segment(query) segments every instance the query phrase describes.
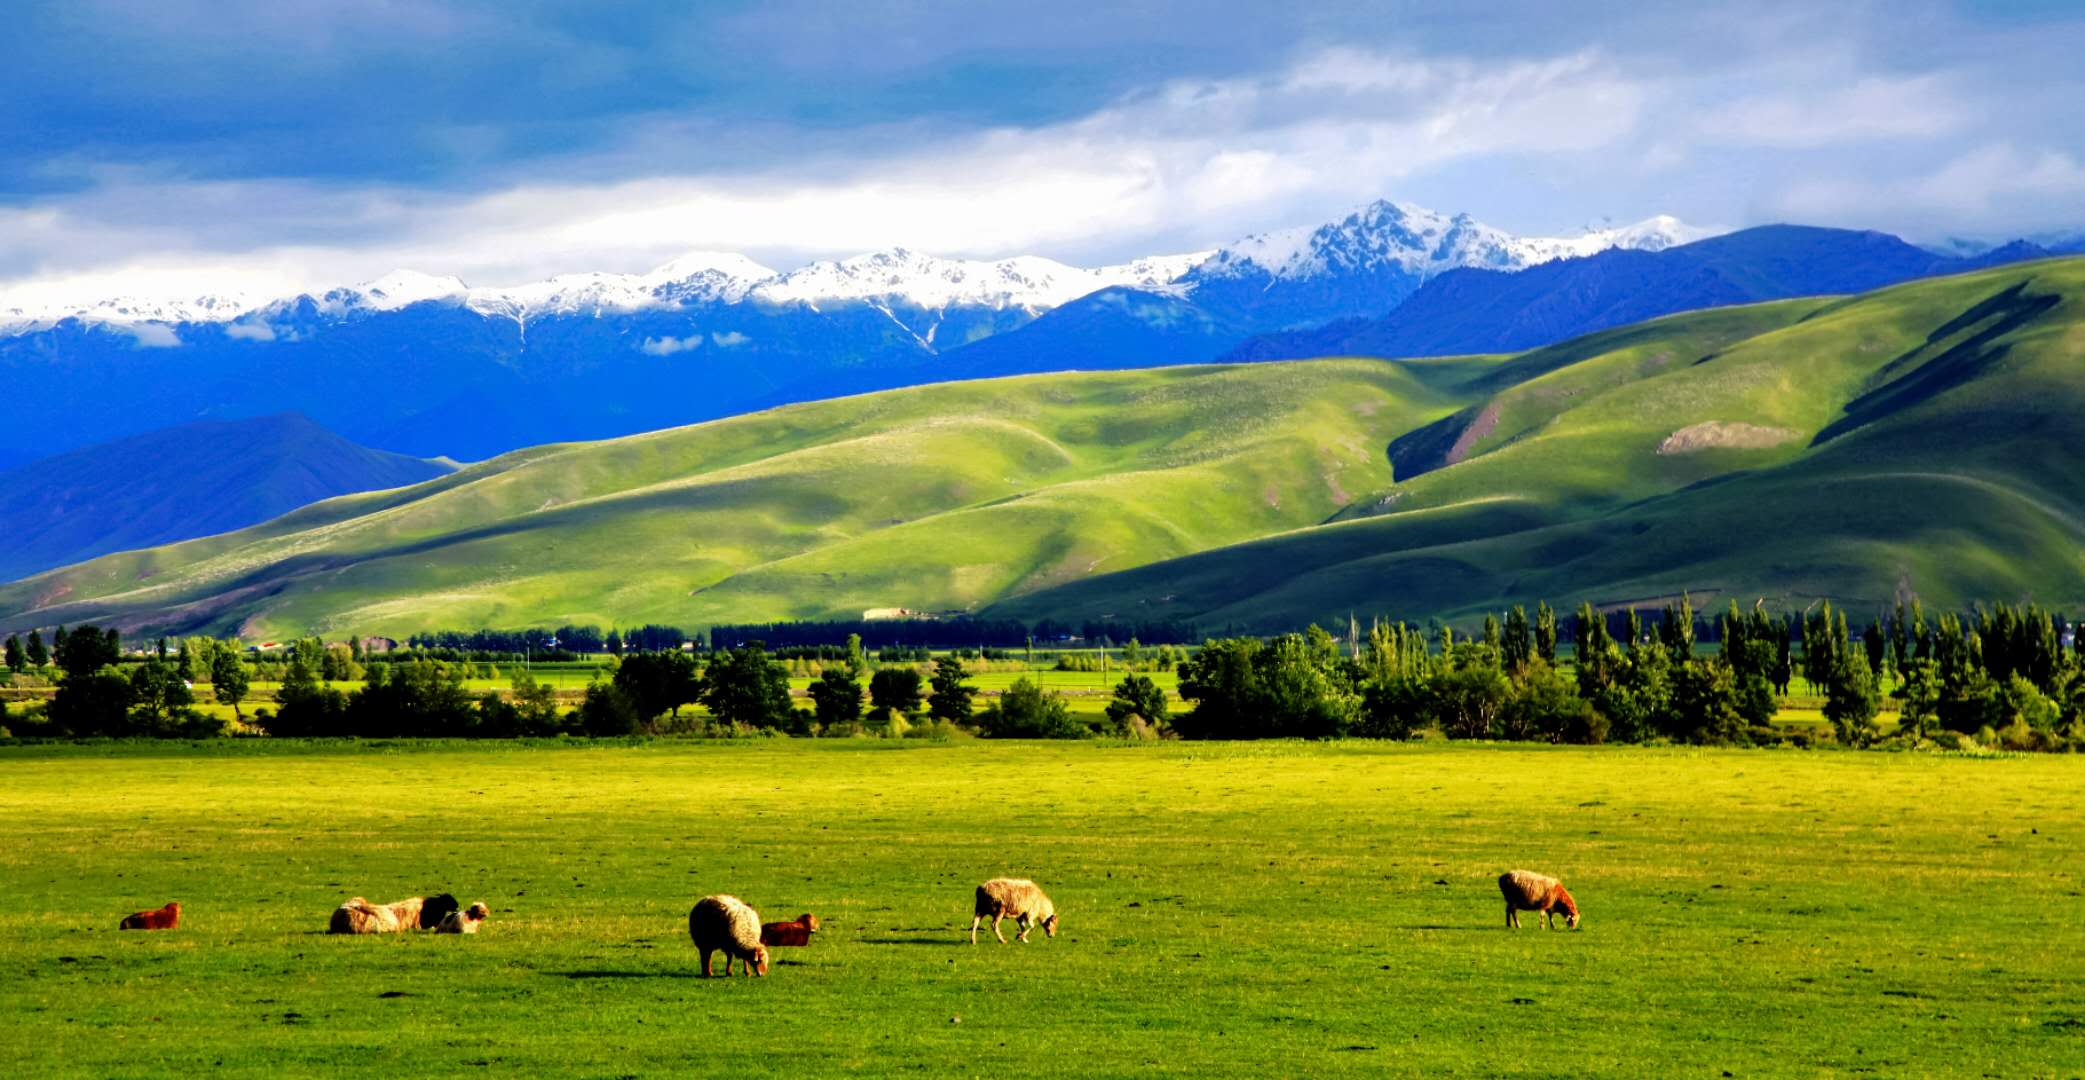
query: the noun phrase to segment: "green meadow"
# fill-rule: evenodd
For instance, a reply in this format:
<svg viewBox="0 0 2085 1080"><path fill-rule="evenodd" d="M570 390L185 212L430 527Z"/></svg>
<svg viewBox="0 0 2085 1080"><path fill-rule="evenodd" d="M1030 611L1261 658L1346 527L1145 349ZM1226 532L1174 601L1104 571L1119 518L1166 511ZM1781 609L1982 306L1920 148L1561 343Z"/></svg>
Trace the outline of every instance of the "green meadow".
<svg viewBox="0 0 2085 1080"><path fill-rule="evenodd" d="M0 1075L460 1075L529 1072L606 1076L960 1073L1002 1075L2077 1075L2085 1066L2085 926L2076 915L2085 893L2085 765L2073 757L1414 745L741 742L15 747L0 760ZM813 911L826 926L809 949L779 951L767 979L700 979L685 930L687 908L711 891L739 894L773 920ZM322 933L330 908L353 894L381 901L443 890L494 909L480 935L337 938ZM966 943L972 886L1002 873L1036 877L1059 905L1063 933L1027 944ZM1586 914L1580 931L1505 930L1495 875L1515 866L1550 871L1568 882ZM163 934L115 931L120 916L171 899L184 903L183 926Z"/></svg>

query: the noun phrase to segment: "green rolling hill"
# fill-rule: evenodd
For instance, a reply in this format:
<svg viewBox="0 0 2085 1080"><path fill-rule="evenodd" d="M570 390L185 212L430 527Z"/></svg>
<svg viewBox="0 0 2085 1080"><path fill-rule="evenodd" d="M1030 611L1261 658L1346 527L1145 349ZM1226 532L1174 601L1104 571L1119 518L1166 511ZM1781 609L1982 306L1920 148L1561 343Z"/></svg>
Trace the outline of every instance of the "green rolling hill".
<svg viewBox="0 0 2085 1080"><path fill-rule="evenodd" d="M114 555L0 587L0 627L100 620L136 630L208 630L258 636L573 622L702 624L723 619L859 615L868 609L967 610L1012 595L1324 521L1393 478L1381 448L1391 437L1452 411L1457 400L1431 384L1440 366L1418 374L1378 360L1038 376L935 386L808 404L618 440L537 448L503 456L411 488L332 499L253 528L171 546Z"/></svg>
<svg viewBox="0 0 2085 1080"><path fill-rule="evenodd" d="M867 609L963 610L1013 617L1181 619L1272 628L1360 613L1461 616L1516 600L1644 602L1681 592L1800 605L1823 595L1859 608L1914 591L1932 603L2024 596L2059 605L2085 602L2085 258L2028 263L1842 298L1792 300L1668 317L1517 355L1400 362L1344 359L1037 376L940 385L802 405L636 437L519 451L410 488L336 498L239 532L103 558L0 587L0 630L95 620L139 630L209 630L257 636L592 622L618 625L858 616Z"/></svg>

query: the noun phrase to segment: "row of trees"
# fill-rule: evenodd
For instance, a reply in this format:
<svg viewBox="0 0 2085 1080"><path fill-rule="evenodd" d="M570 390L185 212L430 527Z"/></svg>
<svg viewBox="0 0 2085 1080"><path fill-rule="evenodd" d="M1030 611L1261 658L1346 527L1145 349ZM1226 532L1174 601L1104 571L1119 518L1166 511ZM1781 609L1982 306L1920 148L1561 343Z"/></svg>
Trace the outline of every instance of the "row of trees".
<svg viewBox="0 0 2085 1080"><path fill-rule="evenodd" d="M1569 678L1558 665L1558 617L1546 604L1485 619L1480 636L1459 641L1450 627L1431 637L1404 624L1376 623L1363 647L1355 633L1344 656L1337 641L1320 628L1267 640L1243 637L1208 642L1181 667L1180 695L1196 706L1172 723L1187 738L1338 737L1402 738L1429 728L1452 738L1541 739L1556 742L1651 741L1728 745L1780 740L1772 721L1798 673L1810 683L1839 742L1864 747L1882 738L1883 684L1893 677L1902 719L1896 737L1915 744L1944 733L2015 749L2085 749L2085 659L2063 645L2060 620L2038 608L1998 605L1967 620L1951 613L1929 624L1917 603L1877 618L1856 642L1844 613L1823 602L1798 619L1730 606L1714 623L1717 652L1697 650L1697 616L1684 597L1649 623L1634 610L1609 616L1583 604L1572 621L1573 655Z"/></svg>
<svg viewBox="0 0 2085 1080"><path fill-rule="evenodd" d="M238 709L248 690L248 674L235 645L219 642L202 654L180 653L178 660L164 646L143 662L124 664L120 636L116 630L84 625L69 632L59 629L46 659L62 672L57 691L40 713L19 718L25 732L60 737L200 737L218 734L224 725L197 712L189 664L201 666L215 683L217 699ZM29 648L22 649L24 661L45 647L32 632Z"/></svg>

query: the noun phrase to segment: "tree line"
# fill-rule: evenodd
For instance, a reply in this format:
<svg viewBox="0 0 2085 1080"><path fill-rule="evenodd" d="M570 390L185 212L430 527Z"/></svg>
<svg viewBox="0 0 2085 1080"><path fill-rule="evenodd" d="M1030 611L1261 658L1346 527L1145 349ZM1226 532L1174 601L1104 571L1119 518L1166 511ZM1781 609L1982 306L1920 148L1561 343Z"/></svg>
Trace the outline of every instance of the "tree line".
<svg viewBox="0 0 2085 1080"><path fill-rule="evenodd" d="M635 651L614 659L571 710L524 670L515 671L507 693L470 693L463 683L473 666L418 654L374 659L358 649L304 638L286 649L275 710L257 709L251 724L275 736L470 737L768 732L796 735L946 735L965 731L991 737L1402 738L1433 731L1447 738L1742 745L1800 739L1771 723L1798 675L1811 686L1836 741L1858 748L1883 742L2033 750L2085 749L2085 647L2060 618L2034 605L2003 604L1930 618L1917 601L1880 614L1856 637L1845 613L1825 602L1790 616L1736 605L1704 622L1685 597L1655 613L1601 612L1586 604L1562 620L1546 603L1486 617L1476 634L1376 620L1365 634L1351 621L1344 641L1319 627L1277 636L1210 639L1193 649L1162 649L1150 664L1130 663L1100 718L1077 718L1063 698L1024 678L980 709L961 656L939 653L923 673L910 647L885 646L903 660L871 662L860 635L815 650L821 666L802 706L790 697L788 668L759 640L712 652ZM161 639L143 660L126 661L116 631L85 626L4 642L10 671L58 667L57 694L12 723L24 733L63 736L204 736L224 727L197 712L191 683L206 679L241 724L251 671L235 642ZM1192 706L1175 716L1164 691L1137 668L1178 670L1180 697ZM1895 698L1900 725L1886 734L1878 721L1886 699ZM360 680L351 693L329 685ZM1714 647L1699 640L1706 622Z"/></svg>

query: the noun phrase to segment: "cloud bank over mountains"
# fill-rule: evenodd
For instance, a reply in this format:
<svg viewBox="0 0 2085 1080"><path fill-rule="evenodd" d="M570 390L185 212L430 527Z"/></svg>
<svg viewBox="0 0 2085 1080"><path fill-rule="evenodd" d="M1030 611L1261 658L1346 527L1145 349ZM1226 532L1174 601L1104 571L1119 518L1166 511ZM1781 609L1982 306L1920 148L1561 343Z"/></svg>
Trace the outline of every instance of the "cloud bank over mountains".
<svg viewBox="0 0 2085 1080"><path fill-rule="evenodd" d="M33 8L0 54L0 90L22 105L0 123L14 154L0 169L0 286L12 296L259 294L370 280L398 266L473 282L542 280L575 267L636 274L687 250L730 250L782 268L896 246L983 261L1023 254L1099 266L1153 251L1201 251L1271 222L1321 221L1388 190L1421 203L1469 207L1516 234L1566 235L1663 213L1733 226L1783 220L1889 229L1924 241L2076 229L2085 210L2085 78L2075 63L2085 19L2060 7L1727 5L1676 12L1463 13L1448 5L1360 6L1316 14L1192 5L1193 42L1180 29L1191 10L1168 2L1060 17L960 5L870 3L852 11L654 12L607 20L551 5L209 5L105 3Z"/></svg>

